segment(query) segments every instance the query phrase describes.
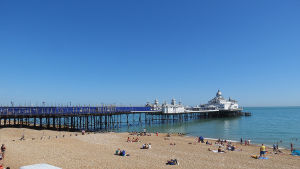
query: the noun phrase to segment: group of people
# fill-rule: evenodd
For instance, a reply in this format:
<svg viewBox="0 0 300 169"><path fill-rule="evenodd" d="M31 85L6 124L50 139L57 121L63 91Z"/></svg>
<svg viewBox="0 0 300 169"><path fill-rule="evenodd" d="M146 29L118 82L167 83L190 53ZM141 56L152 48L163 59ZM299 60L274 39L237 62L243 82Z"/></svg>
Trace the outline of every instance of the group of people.
<svg viewBox="0 0 300 169"><path fill-rule="evenodd" d="M278 153L283 153L281 152L283 151L279 150L278 143L277 144L273 144L273 153L277 154Z"/></svg>
<svg viewBox="0 0 300 169"><path fill-rule="evenodd" d="M10 169L10 167L8 167L4 168L2 164L0 164L0 169Z"/></svg>
<svg viewBox="0 0 300 169"><path fill-rule="evenodd" d="M115 153L115 155L124 156L128 156L130 155L125 153L127 152L124 150L120 151L122 150L119 148L118 148Z"/></svg>
<svg viewBox="0 0 300 169"><path fill-rule="evenodd" d="M221 140L220 138L214 143L217 144L218 144L222 146L225 146L225 143L227 143L227 140Z"/></svg>
<svg viewBox="0 0 300 169"><path fill-rule="evenodd" d="M151 143L147 144L143 144L141 149L151 149L152 148Z"/></svg>
<svg viewBox="0 0 300 169"><path fill-rule="evenodd" d="M245 146L250 145L251 140L247 139L249 140L244 140L244 144ZM241 137L240 142L242 146L243 143L243 139Z"/></svg>
<svg viewBox="0 0 300 169"><path fill-rule="evenodd" d="M3 166L2 162L4 158L5 154L6 148L4 144L2 144L1 147L0 160L0 169L5 169ZM6 169L10 169L10 167L6 167Z"/></svg>
<svg viewBox="0 0 300 169"><path fill-rule="evenodd" d="M129 136L127 139L127 142L139 142L140 141L138 137L136 138L133 137L131 140Z"/></svg>

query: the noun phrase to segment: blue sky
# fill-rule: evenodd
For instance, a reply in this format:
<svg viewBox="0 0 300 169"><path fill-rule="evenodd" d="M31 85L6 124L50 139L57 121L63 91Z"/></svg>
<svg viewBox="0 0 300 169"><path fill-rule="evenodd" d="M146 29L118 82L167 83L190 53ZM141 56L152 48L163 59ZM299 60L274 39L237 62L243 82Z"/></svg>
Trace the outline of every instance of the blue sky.
<svg viewBox="0 0 300 169"><path fill-rule="evenodd" d="M183 1L173 0L153 1L143 0L81 1L71 0L27 1L1 0L0 5L0 73L1 77L0 90L0 104L9 104L12 99L17 104L40 104L44 101L48 104L66 104L70 101L74 104L104 104L141 105L156 98L162 101L169 101L173 97L188 105L194 105L206 102L213 97L218 89L222 90L225 97L230 97L237 99L242 106L277 106L300 105L300 19L300 1L296 0L280 1L275 0L215 1Z"/></svg>

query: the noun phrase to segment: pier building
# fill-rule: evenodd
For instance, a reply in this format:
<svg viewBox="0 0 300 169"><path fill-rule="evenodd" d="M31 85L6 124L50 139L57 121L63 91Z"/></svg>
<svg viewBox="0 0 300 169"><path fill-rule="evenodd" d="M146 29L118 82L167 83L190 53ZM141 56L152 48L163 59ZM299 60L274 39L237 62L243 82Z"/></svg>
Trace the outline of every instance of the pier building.
<svg viewBox="0 0 300 169"><path fill-rule="evenodd" d="M182 103L176 104L176 100L173 98L171 102L171 104L164 103L162 106L162 113L166 114L171 113L185 113L185 107L180 104Z"/></svg>
<svg viewBox="0 0 300 169"><path fill-rule="evenodd" d="M238 104L236 100L232 100L230 97L227 101L222 95L222 93L219 89L215 97L212 99L206 104L201 105L199 108L204 109L210 110L214 109L219 110L241 110L241 109Z"/></svg>

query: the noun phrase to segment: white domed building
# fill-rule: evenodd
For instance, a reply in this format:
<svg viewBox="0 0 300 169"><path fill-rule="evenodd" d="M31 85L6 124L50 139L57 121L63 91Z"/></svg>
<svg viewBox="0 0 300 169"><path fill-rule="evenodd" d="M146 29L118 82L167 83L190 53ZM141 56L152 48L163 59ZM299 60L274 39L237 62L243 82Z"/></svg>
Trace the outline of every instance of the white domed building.
<svg viewBox="0 0 300 169"><path fill-rule="evenodd" d="M185 111L185 109L183 105L182 106L180 101L179 104L176 104L176 100L174 99L172 99L171 104L166 104L165 102L162 106L162 112L166 114L170 114L171 112L171 114L178 113L184 113Z"/></svg>
<svg viewBox="0 0 300 169"><path fill-rule="evenodd" d="M237 101L231 99L227 100L225 98L224 99L220 90L219 89L216 95L213 99L208 102L208 104L201 105L202 108L212 110L212 109L221 110L239 110L239 106L237 102Z"/></svg>

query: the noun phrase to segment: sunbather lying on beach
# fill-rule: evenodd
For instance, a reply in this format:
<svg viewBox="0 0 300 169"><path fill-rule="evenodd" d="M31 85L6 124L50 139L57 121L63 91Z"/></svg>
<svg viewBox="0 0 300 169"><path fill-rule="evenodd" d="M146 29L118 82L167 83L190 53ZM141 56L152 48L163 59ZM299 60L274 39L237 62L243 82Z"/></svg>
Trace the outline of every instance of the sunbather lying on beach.
<svg viewBox="0 0 300 169"><path fill-rule="evenodd" d="M134 139L133 137L132 142L139 142L139 138Z"/></svg>
<svg viewBox="0 0 300 169"><path fill-rule="evenodd" d="M212 143L209 143L207 139L206 144L207 145L212 145Z"/></svg>
<svg viewBox="0 0 300 169"><path fill-rule="evenodd" d="M208 148L208 151L211 151L215 153L227 153L225 151L220 148L220 145L218 149L219 150L213 150L210 148Z"/></svg>
<svg viewBox="0 0 300 169"><path fill-rule="evenodd" d="M179 165L179 161L178 163L177 159L171 159L169 162L168 160L166 164L169 165Z"/></svg>

